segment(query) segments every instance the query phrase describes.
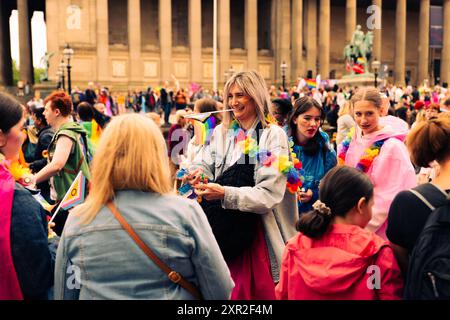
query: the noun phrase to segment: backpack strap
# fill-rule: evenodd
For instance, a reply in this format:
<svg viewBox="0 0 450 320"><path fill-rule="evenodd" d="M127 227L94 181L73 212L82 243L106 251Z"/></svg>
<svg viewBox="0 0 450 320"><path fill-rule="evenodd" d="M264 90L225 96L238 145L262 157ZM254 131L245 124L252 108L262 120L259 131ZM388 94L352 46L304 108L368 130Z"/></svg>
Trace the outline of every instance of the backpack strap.
<svg viewBox="0 0 450 320"><path fill-rule="evenodd" d="M435 207L421 194L415 190L411 189L409 191L419 198L425 205L433 211L435 210Z"/></svg>

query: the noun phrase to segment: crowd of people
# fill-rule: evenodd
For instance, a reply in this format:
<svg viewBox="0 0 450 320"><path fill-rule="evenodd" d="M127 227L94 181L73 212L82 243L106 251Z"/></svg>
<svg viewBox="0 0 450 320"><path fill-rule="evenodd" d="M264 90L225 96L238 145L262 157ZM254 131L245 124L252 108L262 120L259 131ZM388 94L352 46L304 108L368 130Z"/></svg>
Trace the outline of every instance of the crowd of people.
<svg viewBox="0 0 450 320"><path fill-rule="evenodd" d="M117 97L107 89L89 84L85 92L76 87L70 95L59 89L42 100L38 96L24 106L6 93L0 93L0 249L0 299L170 299L295 300L342 299L365 300L450 298L448 280L450 267L440 255L422 265L425 247L428 257L434 257L432 249L443 251L450 232L440 221L450 221L450 92L444 86L432 89L400 86L347 88L269 87L257 71L244 71L233 74L224 86L222 94L210 94L205 90L170 89L169 84L138 93L131 91L125 96ZM81 173L88 193L84 202L71 210L58 210ZM422 245L425 240L434 241L432 246ZM431 240L425 236L433 232L437 236Z"/></svg>

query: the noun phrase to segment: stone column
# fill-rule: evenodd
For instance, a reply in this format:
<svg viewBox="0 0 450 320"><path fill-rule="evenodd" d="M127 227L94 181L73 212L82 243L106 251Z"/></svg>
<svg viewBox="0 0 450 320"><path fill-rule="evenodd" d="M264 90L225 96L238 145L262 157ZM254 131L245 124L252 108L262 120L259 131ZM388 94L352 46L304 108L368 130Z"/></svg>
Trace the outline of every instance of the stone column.
<svg viewBox="0 0 450 320"><path fill-rule="evenodd" d="M230 60L230 0L219 0L218 7L218 35L219 57L219 67L218 79L222 79L222 81L225 81L225 72L231 67Z"/></svg>
<svg viewBox="0 0 450 320"><path fill-rule="evenodd" d="M419 29L419 43L418 52L419 56L418 73L417 84L420 85L424 80L429 78L429 35L430 27L429 29L430 19L430 0L421 0L420 6Z"/></svg>
<svg viewBox="0 0 450 320"><path fill-rule="evenodd" d="M277 82L281 84L282 80L282 72L280 66L284 61L288 66L286 70L285 76L286 82L286 87L289 87L290 79L290 74L292 73L291 56L291 15L290 0L278 0L277 3L277 31L276 35L277 43L276 62L275 68L277 76L278 81Z"/></svg>
<svg viewBox="0 0 450 320"><path fill-rule="evenodd" d="M258 70L258 15L257 0L245 0L245 8L246 38L247 60L247 68L250 70Z"/></svg>
<svg viewBox="0 0 450 320"><path fill-rule="evenodd" d="M129 50L129 64L130 68L129 77L130 82L135 84L143 82L143 62L141 56L141 15L140 0L128 0L128 28Z"/></svg>
<svg viewBox="0 0 450 320"><path fill-rule="evenodd" d="M330 0L320 0L320 11L319 32L318 36L319 40L319 72L322 79L326 79L329 77L330 49L330 19L331 15Z"/></svg>
<svg viewBox="0 0 450 320"><path fill-rule="evenodd" d="M25 83L34 84L34 76L32 56L31 24L31 18L29 12L28 0L17 0L18 16L19 39L20 63L20 79Z"/></svg>
<svg viewBox="0 0 450 320"><path fill-rule="evenodd" d="M303 58L303 0L292 0L292 14L293 12L292 21L293 19L292 28L292 40L291 38L292 46L292 71L291 80L296 84L298 77L304 77Z"/></svg>
<svg viewBox="0 0 450 320"><path fill-rule="evenodd" d="M405 85L405 74L406 40L406 0L397 0L396 17L396 34L395 49L394 72L394 81L396 85Z"/></svg>
<svg viewBox="0 0 450 320"><path fill-rule="evenodd" d="M373 5L375 5L380 8L379 18L380 28L378 29L376 28L372 31L374 32L373 47L373 52L372 57L377 59L378 61L382 61L382 47L381 49L382 41L382 0L373 0Z"/></svg>
<svg viewBox="0 0 450 320"><path fill-rule="evenodd" d="M109 36L108 13L108 0L97 0L96 4L97 30L97 44L96 42L97 49L97 78L100 83L109 81L110 69L111 69L109 59Z"/></svg>
<svg viewBox="0 0 450 320"><path fill-rule="evenodd" d="M443 15L444 19L443 24L443 45L441 63L441 83L448 82L446 83L450 84L450 19L447 18L450 17L450 0L444 0L443 7Z"/></svg>
<svg viewBox="0 0 450 320"><path fill-rule="evenodd" d="M202 36L201 23L202 19L201 0L189 0L189 23L188 21L189 27L190 51L191 65L191 80L198 83L202 81Z"/></svg>
<svg viewBox="0 0 450 320"><path fill-rule="evenodd" d="M316 0L306 0L307 2L306 24L305 25L307 29L307 35L305 40L306 44L307 51L306 64L306 70L312 70L314 78L317 68L317 7Z"/></svg>
<svg viewBox="0 0 450 320"><path fill-rule="evenodd" d="M0 86L8 86L12 85L13 80L10 41L9 15L10 11L8 7L8 10L4 1L0 2L0 29L2 30L0 33Z"/></svg>
<svg viewBox="0 0 450 320"><path fill-rule="evenodd" d="M345 44L349 44L351 42L353 33L356 29L357 13L357 1L355 0L347 0L346 3L346 15L345 17L346 29Z"/></svg>
<svg viewBox="0 0 450 320"><path fill-rule="evenodd" d="M45 20L48 34L52 35L47 37L47 52L54 53L49 62L49 66L48 75L50 80L58 81L60 79L56 79L56 73L58 69L60 60L59 49L59 22L60 18L59 14L60 10L60 2L57 0L46 0L46 4L45 6L46 10L45 15Z"/></svg>
<svg viewBox="0 0 450 320"><path fill-rule="evenodd" d="M159 20L160 42L161 64L161 72L160 79L162 82L171 80L172 68L172 10L171 1L165 0L159 0Z"/></svg>

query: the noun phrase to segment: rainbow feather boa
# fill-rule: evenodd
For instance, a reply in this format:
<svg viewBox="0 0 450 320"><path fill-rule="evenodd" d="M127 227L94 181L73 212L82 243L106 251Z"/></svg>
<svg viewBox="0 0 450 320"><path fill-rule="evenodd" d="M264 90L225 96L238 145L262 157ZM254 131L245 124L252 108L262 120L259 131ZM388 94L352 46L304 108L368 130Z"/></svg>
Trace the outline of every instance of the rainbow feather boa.
<svg viewBox="0 0 450 320"><path fill-rule="evenodd" d="M383 139L375 142L368 148L365 150L355 168L365 173L367 173L371 167L373 162L380 152L382 146L387 139ZM342 143L342 147L340 152L338 158L339 165L345 165L346 154L347 154L350 144L353 138L355 132L355 128L353 127L348 134L346 138Z"/></svg>

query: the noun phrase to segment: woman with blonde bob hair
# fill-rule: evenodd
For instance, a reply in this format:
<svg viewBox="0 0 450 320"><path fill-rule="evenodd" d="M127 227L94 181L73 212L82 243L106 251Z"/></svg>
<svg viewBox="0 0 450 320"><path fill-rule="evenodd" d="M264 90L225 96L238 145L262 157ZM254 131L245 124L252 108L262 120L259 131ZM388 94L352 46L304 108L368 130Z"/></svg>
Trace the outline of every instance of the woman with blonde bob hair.
<svg viewBox="0 0 450 320"><path fill-rule="evenodd" d="M286 191L287 177L273 166L265 166L255 155L256 151L267 150L275 157L283 156L288 157L289 153L288 139L284 130L275 124L271 124L266 120L271 102L263 77L254 71L245 71L233 75L226 84L224 90L224 108L232 110L224 114L222 124L216 127L212 135L210 143L198 154L189 168L190 176L186 179L196 189L196 193L202 198L201 205L207 216L225 259L230 269L235 285L231 298L238 300L263 299L275 299L275 284L278 280L281 258L285 243L289 238L295 235L295 221L298 214L294 195ZM206 176L211 183L199 183ZM244 141L251 142L246 146L251 146L252 151L246 149Z"/></svg>
<svg viewBox="0 0 450 320"><path fill-rule="evenodd" d="M233 286L229 271L202 210L198 204L170 194L169 168L164 139L157 125L152 120L141 115L129 114L114 118L103 133L94 159L90 193L85 203L75 208L68 218L58 249L55 276L55 299L194 299L189 292L169 279L163 270L148 258L121 226L108 207L111 201L126 221L163 262L190 282L196 284L204 299L228 299ZM67 270L79 270L77 286L70 288L66 285L70 274Z"/></svg>

